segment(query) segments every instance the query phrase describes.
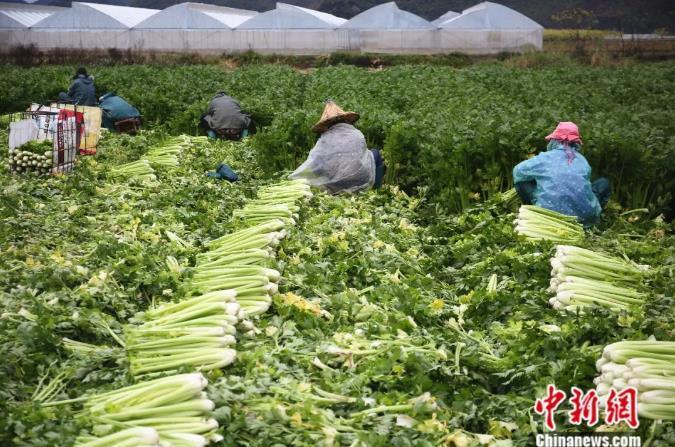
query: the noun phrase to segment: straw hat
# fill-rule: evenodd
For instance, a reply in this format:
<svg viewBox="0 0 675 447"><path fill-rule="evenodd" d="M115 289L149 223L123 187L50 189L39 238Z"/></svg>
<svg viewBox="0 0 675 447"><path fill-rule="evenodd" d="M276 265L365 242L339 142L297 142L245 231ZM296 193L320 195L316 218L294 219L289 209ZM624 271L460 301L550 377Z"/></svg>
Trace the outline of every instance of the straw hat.
<svg viewBox="0 0 675 447"><path fill-rule="evenodd" d="M351 111L346 112L342 109L334 102L331 100L327 100L321 118L312 128L313 132L321 133L325 132L331 126L336 123L341 122L351 124L355 122L359 119L359 114Z"/></svg>

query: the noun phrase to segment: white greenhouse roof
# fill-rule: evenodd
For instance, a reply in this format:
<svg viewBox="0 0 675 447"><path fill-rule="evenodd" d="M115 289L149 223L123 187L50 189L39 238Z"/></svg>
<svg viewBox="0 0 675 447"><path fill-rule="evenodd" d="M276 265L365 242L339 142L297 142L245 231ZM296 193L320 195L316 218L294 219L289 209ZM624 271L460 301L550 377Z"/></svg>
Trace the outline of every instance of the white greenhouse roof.
<svg viewBox="0 0 675 447"><path fill-rule="evenodd" d="M73 2L71 8L58 12L36 24L34 28L86 29L127 29L133 27L144 20L159 12L159 10L90 3Z"/></svg>
<svg viewBox="0 0 675 447"><path fill-rule="evenodd" d="M0 28L27 28L44 19L53 14L52 12L17 10L0 10Z"/></svg>
<svg viewBox="0 0 675 447"><path fill-rule="evenodd" d="M258 14L254 11L197 3L182 3L167 8L152 16L135 26L136 29L211 29L234 28Z"/></svg>
<svg viewBox="0 0 675 447"><path fill-rule="evenodd" d="M65 8L19 3L8 3L0 2L0 28L27 28L57 12Z"/></svg>
<svg viewBox="0 0 675 447"><path fill-rule="evenodd" d="M447 12L431 22L433 25L437 25L460 15L460 13L452 11Z"/></svg>
<svg viewBox="0 0 675 447"><path fill-rule="evenodd" d="M283 3L276 3L276 9L259 14L243 23L236 28L240 29L334 29L346 22L346 20L326 13Z"/></svg>
<svg viewBox="0 0 675 447"><path fill-rule="evenodd" d="M536 22L524 15L510 8L496 3L488 2L484 2L464 10L460 16L448 20L439 24L439 28L454 29L542 29L543 27Z"/></svg>
<svg viewBox="0 0 675 447"><path fill-rule="evenodd" d="M432 26L428 21L407 11L400 10L395 2L389 2L371 8L355 16L342 26L342 28L359 29L392 29L431 28Z"/></svg>

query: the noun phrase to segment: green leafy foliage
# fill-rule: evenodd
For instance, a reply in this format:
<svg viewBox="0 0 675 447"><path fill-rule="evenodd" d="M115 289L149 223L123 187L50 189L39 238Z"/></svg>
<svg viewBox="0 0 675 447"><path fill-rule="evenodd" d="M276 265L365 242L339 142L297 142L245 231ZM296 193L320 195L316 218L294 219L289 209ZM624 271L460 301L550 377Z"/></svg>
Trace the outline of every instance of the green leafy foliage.
<svg viewBox="0 0 675 447"><path fill-rule="evenodd" d="M541 137L560 119L580 121L590 162L600 173L612 176L625 205L650 202L659 208L658 196L666 197L673 119L669 97L659 92L672 84L672 63L609 71L591 69L512 71L489 65L462 70L412 66L374 72L345 67L325 68L304 76L285 67L262 66L228 72L212 67L149 68L137 67L100 68L99 86L114 89L141 108L150 129L136 136L106 135L95 157L81 157L73 174L44 178L10 174L0 154L0 444L22 446L70 445L86 425L72 408L42 408L31 399L44 381L63 373L68 384L56 397L65 399L132 385L127 359L115 353L107 327L118 332L136 314L158 302L181 296L181 284L209 240L222 236L237 225L232 216L263 185L300 162L316 138L309 130L327 96L363 115L358 124L371 146L383 147L392 186L354 196L315 195L299 212L298 223L279 246L276 268L281 271L280 293L248 334L238 334L238 359L231 367L210 372L208 396L214 400L224 446L421 446L456 445L528 446L543 424L530 410L547 385L592 389L596 360L605 345L621 340L675 340L674 262L672 224L643 209L627 211L613 201L599 228L589 231L581 245L651 266L643 287L649 291L642 314L596 308L582 315L561 314L547 304L552 242L525 242L512 231L517 206L496 193L509 186L511 165L537 150ZM198 143L180 155L178 166L156 167L157 182L146 183L110 178L110 169L140 159L171 134L192 129L211 92L225 86L264 124L256 135L239 143ZM2 69L19 86L2 105L10 108L29 97L52 94L35 79L50 72L64 84L71 68ZM638 433L657 447L674 445L673 423L658 424L644 418ZM204 176L222 160L233 168L242 179L233 185ZM63 337L102 347L86 357L65 349ZM565 422L562 411L556 416L560 431L579 431ZM578 97L560 95L571 84L577 86Z"/></svg>
<svg viewBox="0 0 675 447"><path fill-rule="evenodd" d="M671 207L673 185L673 138L675 118L670 96L662 93L674 90L675 70L671 62L614 68L555 67L517 71L492 62L459 70L445 67L419 66L395 67L379 72L344 66L321 68L304 75L285 66L253 66L228 72L217 66L129 66L92 68L99 93L116 91L141 110L145 123L173 132L196 133L198 121L213 93L222 89L239 99L257 124L259 135L252 141L266 174L294 169L304 158L318 137L309 130L320 114L323 102L330 97L343 107L361 113L360 127L370 147L382 149L388 168L388 180L411 193L428 186L427 195L449 212L467 209L476 199L484 199L510 187L513 165L545 148L543 139L561 120L578 122L585 143L582 150L593 168L593 175L609 177L617 200L628 208L652 207L657 212ZM5 66L0 69L0 89L6 93L0 112L20 111L30 101L46 101L67 87L72 67L45 67L26 69Z"/></svg>

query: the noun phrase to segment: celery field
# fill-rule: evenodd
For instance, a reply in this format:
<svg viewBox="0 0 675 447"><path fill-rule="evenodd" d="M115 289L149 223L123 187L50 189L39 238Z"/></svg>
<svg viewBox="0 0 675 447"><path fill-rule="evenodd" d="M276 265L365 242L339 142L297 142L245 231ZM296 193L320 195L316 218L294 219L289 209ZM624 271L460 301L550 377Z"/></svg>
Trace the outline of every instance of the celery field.
<svg viewBox="0 0 675 447"><path fill-rule="evenodd" d="M338 65L301 73L287 66L263 65L227 70L217 66L91 66L99 95L113 90L140 109L145 128L138 136L104 134L95 156L80 156L74 172L64 175L10 174L6 114L0 123L0 446L294 446L331 447L532 446L536 434L547 432L534 404L553 385L569 394L571 387L606 395L611 387L639 389L639 427L570 424L568 402L554 413L558 432L618 430L640 435L645 446L675 446L675 254L672 218L675 183L675 63L667 62L598 68L580 66L520 69L488 62L463 69L407 65L376 71ZM564 217L521 206L512 189L512 166L545 148L544 138L560 120L577 122L594 175L609 177L615 191L598 227L586 229ZM310 129L327 98L362 115L356 126L363 131L370 147L381 149L388 168L383 189L335 197L285 179L317 141ZM73 66L49 66L29 69L0 65L0 114L22 111L31 102L47 101L66 88ZM258 132L241 142L212 141L197 135L196 124L210 97L221 88L239 100L256 122ZM241 178L232 184L205 176L223 161Z"/></svg>

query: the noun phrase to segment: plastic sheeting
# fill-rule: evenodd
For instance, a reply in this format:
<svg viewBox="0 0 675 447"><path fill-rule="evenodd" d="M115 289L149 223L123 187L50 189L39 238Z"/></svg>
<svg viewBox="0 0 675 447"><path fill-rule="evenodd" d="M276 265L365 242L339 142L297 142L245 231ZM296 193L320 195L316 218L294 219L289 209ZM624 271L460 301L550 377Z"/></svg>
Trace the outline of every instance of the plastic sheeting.
<svg viewBox="0 0 675 447"><path fill-rule="evenodd" d="M435 30L416 30L412 29L408 30L358 30L349 30L348 36L349 46L347 50L376 53L427 53L436 52L437 44L437 34Z"/></svg>
<svg viewBox="0 0 675 447"><path fill-rule="evenodd" d="M438 37L438 49L442 52L459 52L478 55L495 54L506 51L513 52L520 52L533 49L541 49L543 44L543 29L539 30L461 30L440 29Z"/></svg>
<svg viewBox="0 0 675 447"><path fill-rule="evenodd" d="M48 24L69 10L63 10L36 24L33 29L0 29L0 43L7 47L32 44L42 49L64 48L105 49L109 48L175 52L187 51L216 54L241 52L251 50L263 53L296 54L324 54L336 51L401 53L442 53L459 52L471 54L495 54L506 51L515 52L543 48L543 28L518 12L497 4L485 2L464 11L462 15L445 21L437 28L420 18L397 8L394 3L383 4L362 13L349 21L324 13L281 3L273 10L253 16L234 29L229 29L224 17L232 17L232 9L205 5L185 4L175 6L177 13L168 14L171 7L162 12L151 16L131 29L127 28L118 18L130 23L128 17L122 17L140 8L110 7L111 9L84 3L74 3L68 19L55 28ZM76 17L85 18L102 17L109 28L87 28L86 20L76 25L69 25ZM182 17L178 7L198 11L204 21L198 24L195 17ZM378 21L365 20L374 11L382 11ZM207 28L213 25L218 14L219 29ZM351 28L354 24L363 20L362 28ZM386 28L396 23L399 28Z"/></svg>
<svg viewBox="0 0 675 447"><path fill-rule="evenodd" d="M60 7L56 7L38 4L18 3L8 3L0 2L0 29L24 29L30 27L53 14L64 9Z"/></svg>
<svg viewBox="0 0 675 447"><path fill-rule="evenodd" d="M229 29L234 28L258 14L258 12L239 9L196 3L183 3L167 8L145 20L134 27L136 30L151 29L174 29L189 30L212 29Z"/></svg>
<svg viewBox="0 0 675 447"><path fill-rule="evenodd" d="M436 26L450 19L451 19L460 15L461 14L453 11L449 11L430 23L435 26Z"/></svg>
<svg viewBox="0 0 675 447"><path fill-rule="evenodd" d="M543 44L543 30L455 30L449 29L427 30L229 30L50 30L18 30L0 30L0 41L8 46L33 44L42 49L65 48L100 49L114 48L121 49L137 49L161 51L191 51L217 54L241 52L251 50L263 53L298 54L322 54L338 51L406 53L439 53L460 52L470 54L495 54L505 51L519 52L531 49L541 49Z"/></svg>
<svg viewBox="0 0 675 447"><path fill-rule="evenodd" d="M367 189L373 186L375 179L375 165L373 155L367 148L365 139L362 133L352 125L343 123L337 123L323 133L309 154L307 160L288 177L294 179L305 179L312 186L334 193L345 192L349 193Z"/></svg>
<svg viewBox="0 0 675 447"><path fill-rule="evenodd" d="M48 28L65 30L80 29L88 30L105 29L128 29L134 26L153 15L159 12L158 10L89 3L72 2L72 7L58 12L35 24L33 28L38 29Z"/></svg>
<svg viewBox="0 0 675 447"><path fill-rule="evenodd" d="M262 13L241 24L237 29L245 30L258 29L272 29L276 30L303 29L335 29L347 21L333 15L296 6L277 2L276 9Z"/></svg>
<svg viewBox="0 0 675 447"><path fill-rule="evenodd" d="M132 48L142 48L146 50L171 52L176 51L192 51L219 54L243 50L237 44L232 30L225 29L213 30L143 29L143 30L131 30L131 44Z"/></svg>
<svg viewBox="0 0 675 447"><path fill-rule="evenodd" d="M0 10L0 28L25 28L29 27L53 14L53 12L39 11L13 10Z"/></svg>
<svg viewBox="0 0 675 447"><path fill-rule="evenodd" d="M502 5L490 2L484 2L464 10L461 15L457 16L439 24L439 27L445 29L464 29L473 30L477 29L488 30L527 30L544 29L541 25L522 14L512 9Z"/></svg>
<svg viewBox="0 0 675 447"><path fill-rule="evenodd" d="M129 30L116 29L98 30L71 30L49 29L34 29L27 33L23 43L28 44L33 44L37 47L43 49L66 48L93 49L103 49L114 48L123 50L131 47L130 33Z"/></svg>
<svg viewBox="0 0 675 447"><path fill-rule="evenodd" d="M389 2L371 8L357 15L342 25L342 28L353 29L391 29L395 30L408 29L412 28L417 29L432 28L432 25L426 20L409 12L401 10L398 8L395 2Z"/></svg>

